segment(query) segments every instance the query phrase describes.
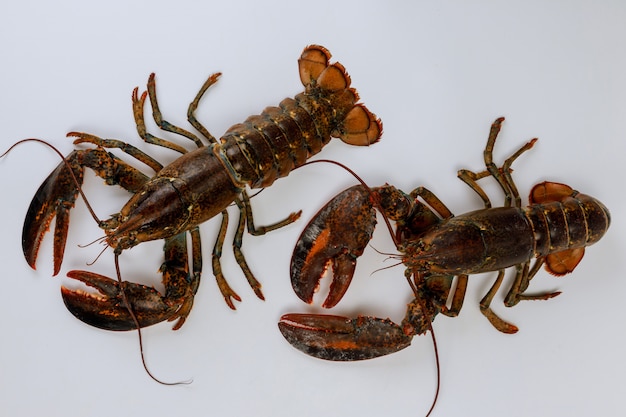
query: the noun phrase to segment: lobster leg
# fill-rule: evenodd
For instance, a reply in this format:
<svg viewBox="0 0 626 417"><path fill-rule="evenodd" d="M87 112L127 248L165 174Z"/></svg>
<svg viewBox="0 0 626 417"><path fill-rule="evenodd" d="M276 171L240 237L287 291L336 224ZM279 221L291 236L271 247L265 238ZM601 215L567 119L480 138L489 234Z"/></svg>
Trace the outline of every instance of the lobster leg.
<svg viewBox="0 0 626 417"><path fill-rule="evenodd" d="M502 189L505 197L504 206L509 207L512 203L514 207L521 207L521 200L517 189L511 175L511 165L520 155L533 147L537 139L535 138L525 144L506 160L500 169L493 163L493 150L497 136L500 131L504 118L499 118L492 124L484 154L484 159L487 170L476 173L465 169L458 170L458 178L464 182L474 191L478 194L485 204L485 208L491 208L491 203L489 198L484 191L477 183L478 180L490 176L496 180Z"/></svg>
<svg viewBox="0 0 626 417"><path fill-rule="evenodd" d="M522 300L547 300L555 297L562 293L560 291L535 294L522 294L528 287L531 280L545 263L545 257L541 257L536 259L531 268L529 269L530 262L523 264L524 268L522 269L519 268L510 290L505 298L504 302L507 307L512 307Z"/></svg>
<svg viewBox="0 0 626 417"><path fill-rule="evenodd" d="M302 211L292 213L286 218L276 223L265 226L255 226L250 201L248 195L244 192L241 197L235 201L240 211L238 227L233 240L233 250L235 257L251 287L259 299L265 300L261 290L261 285L256 279L248 266L244 256L241 250L242 246L244 228L247 229L248 233L254 236L260 236L295 222L300 216Z"/></svg>
<svg viewBox="0 0 626 417"><path fill-rule="evenodd" d="M189 123L205 137L209 142L214 143L218 142L216 138L199 122L195 116L195 112L199 104L199 102L209 87L216 83L221 73L215 73L210 76L205 82L198 92L196 96L193 101L189 104L188 109L187 116ZM155 103L156 101L152 102Z"/></svg>
<svg viewBox="0 0 626 417"><path fill-rule="evenodd" d="M517 326L507 322L502 319L497 315L493 311L490 306L494 297L501 285L506 271L503 269L498 271L498 274L496 280L488 292L480 302L480 311L496 329L504 333L511 334L515 333L519 330Z"/></svg>
<svg viewBox="0 0 626 417"><path fill-rule="evenodd" d="M241 250L243 238L244 229L248 224L248 232L252 234L251 230L254 230L254 226L252 222L252 214L249 206L242 205L239 204L239 200L237 200L240 209L238 225L232 244L234 256L236 261L242 270L249 284L259 299L264 300L264 296L261 290L261 284L254 276ZM248 196L244 194L244 202Z"/></svg>
<svg viewBox="0 0 626 417"><path fill-rule="evenodd" d="M508 188L493 161L492 152L497 136L501 129L502 122L504 121L504 118L499 118L492 124L488 138L487 145L484 152L484 159L487 170L478 173L465 169L459 170L457 175L459 179L466 183L472 190L476 192L483 201L486 209L492 206L489 198L482 188L477 183L477 181L488 176L493 176L502 188L505 194L505 199L509 192Z"/></svg>
<svg viewBox="0 0 626 417"><path fill-rule="evenodd" d="M160 129L180 135L193 141L198 148L205 146L204 145L200 138L196 135L184 129L174 125L164 120L158 105L156 90L155 75L153 72L149 77L147 90L149 95L154 120ZM200 100L208 88L212 85L216 83L221 73L216 73L211 75L203 85L199 92L189 106L190 112L192 116ZM201 133L207 132L206 138L212 143L217 143L217 140L204 128Z"/></svg>
<svg viewBox="0 0 626 417"><path fill-rule="evenodd" d="M167 320L170 321L177 320L172 330L178 330L184 323L192 308L195 295L197 292L199 287L202 269L202 256L200 232L198 227L194 227L190 232L192 248L191 249L191 256L192 274L188 276L185 282L188 282L188 289L184 297L184 302L180 309L176 313ZM187 259L186 255L183 255L177 259L183 258ZM182 252L186 253L186 250Z"/></svg>
<svg viewBox="0 0 626 417"><path fill-rule="evenodd" d="M215 243L212 254L212 269L219 289L223 296L225 301L230 308L235 310L236 308L232 300L241 301L240 297L230 286L226 280L222 272L220 259L222 255L222 249L226 234L229 216L227 210L222 211L222 219L219 231ZM243 264L247 267L247 264Z"/></svg>
<svg viewBox="0 0 626 417"><path fill-rule="evenodd" d="M155 136L147 131L144 118L144 106L148 93L146 90L139 98L138 93L138 88L133 89L132 97L133 113L136 125L138 135L147 143L167 148L183 154L188 152L186 148L167 140ZM163 120L157 103L151 101L155 121L161 130L167 130L171 131L175 129L179 129L174 133L178 133L186 137L184 129L173 126ZM152 73L149 80L153 81L153 75ZM151 96L156 98L155 93L149 95ZM154 88L154 82L151 87Z"/></svg>
<svg viewBox="0 0 626 417"><path fill-rule="evenodd" d="M430 207L432 207L441 218L446 219L453 217L453 213L449 209L433 192L424 187L418 187L409 194L413 198L421 197Z"/></svg>
<svg viewBox="0 0 626 417"><path fill-rule="evenodd" d="M450 308L444 307L441 312L445 315L449 317L457 317L462 307L464 300L468 282L468 275L463 274L458 276L456 287L453 296Z"/></svg>
<svg viewBox="0 0 626 417"><path fill-rule="evenodd" d="M138 134L145 142L174 150L183 154L188 152L186 149L170 141L155 136L148 132L145 125L144 107L147 96L149 96L154 121L161 130L177 134L193 141L198 148L205 146L200 138L196 135L182 128L172 124L163 119L157 99L156 90L155 74L153 72L149 77L147 85L147 91L142 94L140 98L138 95L138 88L135 88L132 95L133 111ZM217 143L215 137L209 133L207 129L196 119L195 112L202 97L209 87L216 83L222 73L216 73L211 75L203 85L188 108L188 120L210 143Z"/></svg>
<svg viewBox="0 0 626 417"><path fill-rule="evenodd" d="M241 250L244 230L246 226L249 233L256 236L261 235L294 222L299 218L301 212L293 213L285 219L272 225L259 227L255 227L250 205L249 198L246 193L242 193L242 198L235 201L239 208L240 214L237 228L232 245L235 258L249 284L259 299L263 300L265 299L261 289L261 284L255 277L247 263ZM222 211L222 220L219 232L214 247L212 257L212 262L213 272L221 292L227 305L232 309L236 309L233 300L237 301L241 301L240 297L230 286L226 280L222 272L220 259L222 255L222 249L226 234L229 216L227 210Z"/></svg>
<svg viewBox="0 0 626 417"><path fill-rule="evenodd" d="M76 145L82 143L90 143L96 145L97 147L109 149L116 148L121 150L132 157L150 167L153 171L157 172L163 168L162 164L134 146L120 140L114 139L103 139L91 134L80 132L69 132L66 136L76 138L72 143ZM142 182L138 183L138 186L131 189L127 187L122 186L129 191L134 192L140 187L141 187L146 180L142 178ZM130 174L126 173L121 173L120 178ZM106 176L104 178L109 185L110 181Z"/></svg>

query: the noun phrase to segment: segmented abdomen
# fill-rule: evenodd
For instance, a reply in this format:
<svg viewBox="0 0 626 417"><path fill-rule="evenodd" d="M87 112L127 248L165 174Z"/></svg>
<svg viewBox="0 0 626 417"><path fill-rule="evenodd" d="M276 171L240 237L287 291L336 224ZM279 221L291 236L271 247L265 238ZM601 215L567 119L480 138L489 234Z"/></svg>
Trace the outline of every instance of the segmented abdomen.
<svg viewBox="0 0 626 417"><path fill-rule="evenodd" d="M259 115L250 116L245 122L232 126L221 138L221 149L233 168L236 181L250 185L253 188L269 186L278 178L286 176L289 172L305 163L308 158L317 153L329 142L334 125L338 123L333 115L333 109L320 103L309 95L300 94L293 99L289 98L283 100L278 107L268 107ZM335 113L344 114L347 112L334 109Z"/></svg>
<svg viewBox="0 0 626 417"><path fill-rule="evenodd" d="M586 247L596 242L606 233L610 223L610 215L606 207L600 202L592 197L582 194L577 194L562 201L557 201L541 204L532 204L525 209L527 216L531 223L535 239L535 256L543 256L569 249Z"/></svg>

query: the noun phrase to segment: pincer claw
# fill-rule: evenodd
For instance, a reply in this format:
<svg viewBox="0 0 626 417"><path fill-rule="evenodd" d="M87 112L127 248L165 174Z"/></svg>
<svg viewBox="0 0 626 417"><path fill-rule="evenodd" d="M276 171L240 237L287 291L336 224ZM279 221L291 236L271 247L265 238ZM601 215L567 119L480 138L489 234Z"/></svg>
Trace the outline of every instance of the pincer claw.
<svg viewBox="0 0 626 417"><path fill-rule="evenodd" d="M405 334L402 328L391 320L372 317L360 316L354 319L339 316L310 314L287 314L282 316L278 324L279 329L287 341L297 349L309 355L322 359L336 361L354 361L374 358L396 352L410 345L412 337Z"/></svg>
<svg viewBox="0 0 626 417"><path fill-rule="evenodd" d="M118 281L95 273L74 270L67 273L68 278L76 279L97 290L97 293L89 293L82 290L72 290L65 287L61 288L62 296L67 309L77 318L85 323L105 330L122 331L133 330L137 327L123 298L124 292L141 327L146 327L168 319L176 312L178 305L169 305L163 301L163 297L156 289L142 285L125 281L121 285Z"/></svg>
<svg viewBox="0 0 626 417"><path fill-rule="evenodd" d="M30 204L26 216L22 233L22 247L25 258L31 268L35 269L38 252L42 239L49 229L53 219L56 215L54 238L54 269L53 275L57 275L60 269L64 254L69 222L69 213L75 202L78 195L78 186L83 182L83 171L77 166L76 161L82 157L81 151L74 151L51 173L41 185ZM72 167L73 175L68 167Z"/></svg>
<svg viewBox="0 0 626 417"><path fill-rule="evenodd" d="M361 256L372 235L376 222L376 215L369 191L360 184L342 192L322 208L305 228L297 242L291 261L290 271L292 286L299 298L308 303L312 302L313 296L319 285L321 279L328 267L332 264L333 278L329 293L323 305L326 309L335 306L341 299L347 290L354 274L357 258Z"/></svg>

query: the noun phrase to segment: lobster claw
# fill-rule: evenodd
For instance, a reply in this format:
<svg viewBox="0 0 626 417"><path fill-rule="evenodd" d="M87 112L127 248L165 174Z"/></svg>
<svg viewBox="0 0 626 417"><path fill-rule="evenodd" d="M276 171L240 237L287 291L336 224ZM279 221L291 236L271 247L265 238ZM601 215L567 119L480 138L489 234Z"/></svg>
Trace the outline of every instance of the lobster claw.
<svg viewBox="0 0 626 417"><path fill-rule="evenodd" d="M322 359L336 361L354 361L375 358L399 351L409 346L413 336L408 336L399 325L388 319L360 316L354 319L330 315L304 314L286 314L281 317L278 326L282 334L289 343L297 349L311 356Z"/></svg>
<svg viewBox="0 0 626 417"><path fill-rule="evenodd" d="M292 287L299 298L308 303L312 302L313 296L319 285L321 279L330 264L332 265L333 277L329 292L323 306L329 308L335 306L344 295L353 277L357 258L361 256L372 235L376 222L376 214L369 190L360 185L347 189L336 196L320 210L304 229L294 249L290 266L290 272Z"/></svg>
<svg viewBox="0 0 626 417"><path fill-rule="evenodd" d="M88 286L96 289L98 293L90 293L80 290L72 290L61 286L62 297L67 308L75 317L89 325L106 330L119 331L126 331L136 329L136 325L125 303L119 282L105 276L85 271L72 270L66 276L82 282ZM180 306L167 303L158 291L151 287L125 281L123 285L123 291L132 308L140 327L146 327L169 319Z"/></svg>
<svg viewBox="0 0 626 417"><path fill-rule="evenodd" d="M22 246L24 255L29 265L34 269L40 244L54 217L56 216L54 236L54 275L57 275L60 269L64 253L69 223L69 212L74 205L78 194L78 185L82 183L83 177L83 170L78 166L74 167L73 163L81 151L74 151L66 158L67 164L63 162L48 176L38 189L29 206L24 223L22 235ZM73 166L74 177L73 178L68 165Z"/></svg>
<svg viewBox="0 0 626 417"><path fill-rule="evenodd" d="M41 241L49 229L53 219L56 215L53 252L54 260L54 275L58 274L63 260L70 218L70 211L74 206L82 184L85 167L89 167L111 184L120 184L123 188L133 191L137 189L137 184L144 182L146 178L144 174L132 171L118 159L99 147L94 149L75 150L65 158L40 186L30 204L25 218L22 235L22 246L24 255L29 265L35 270L37 256ZM67 135L80 135L73 132ZM74 143L81 143L80 139Z"/></svg>

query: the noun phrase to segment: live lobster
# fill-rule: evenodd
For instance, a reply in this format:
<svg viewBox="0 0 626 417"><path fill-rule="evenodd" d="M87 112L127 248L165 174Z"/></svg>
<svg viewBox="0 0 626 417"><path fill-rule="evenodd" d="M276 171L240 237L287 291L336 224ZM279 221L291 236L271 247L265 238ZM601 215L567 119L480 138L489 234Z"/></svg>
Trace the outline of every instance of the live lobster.
<svg viewBox="0 0 626 417"><path fill-rule="evenodd" d="M109 185L118 185L134 194L112 218L98 222L104 233L103 242L114 251L119 280L85 271L70 271L67 276L95 289L97 293L62 288L63 299L70 312L85 323L107 330L129 330L165 321L175 321L174 330L180 328L190 312L200 280L202 261L198 225L220 213L223 219L212 257L213 272L226 303L234 309L233 301L241 298L230 288L221 271L220 258L228 220L227 207L233 203L239 207L240 216L233 246L235 257L256 295L263 300L261 286L250 270L241 251L241 243L244 227L252 234L260 235L295 221L301 213L292 213L284 220L266 227L255 227L246 188L262 188L287 175L317 153L335 136L352 145L366 146L379 141L383 124L363 105L358 103L358 96L343 66L339 63L329 64L330 54L324 47L312 45L305 48L298 62L300 75L305 91L292 98L284 99L278 107L268 107L260 114L232 127L217 141L196 118L195 111L206 90L218 80L219 72L210 76L189 106L187 115L190 123L210 144L206 146L197 135L163 120L157 101L154 74L149 77L147 91L139 96L137 87L132 94L133 111L139 135L147 142L181 152L182 156L166 166L129 144L84 133L69 132L68 136L77 138L74 144L89 143L96 147L75 150L53 171L36 192L26 215L22 239L23 252L29 265L34 269L40 244L55 215L54 248L54 274L59 273L64 254L70 213L81 190L84 168L90 168ZM120 280L118 257L122 252L144 242L164 238L165 261L161 266L165 295L148 286ZM144 105L149 95L154 119L159 128L193 140L198 149L190 151L179 145L148 133L144 121ZM115 147L156 171L152 179L106 150ZM191 236L191 250L187 246L187 233Z"/></svg>
<svg viewBox="0 0 626 417"><path fill-rule="evenodd" d="M464 300L469 274L498 271L495 282L480 303L481 311L498 331L514 334L519 329L492 312L490 305L503 280L506 268L515 267L515 279L505 299L505 306L513 306L521 300L545 300L556 296L560 293L525 294L530 282L543 264L549 273L559 276L572 272L582 258L586 247L595 243L606 233L610 223L610 213L602 203L563 184L543 181L531 190L528 207L522 207L520 196L511 175L514 160L534 145L536 138L525 144L498 168L493 161L492 151L503 121L500 117L492 125L484 153L486 171L476 172L461 170L457 175L484 200L485 208L456 216L430 191L420 186L408 195L390 185L374 188L358 185L341 192L320 210L303 231L295 247L291 262L291 283L298 297L309 304L327 268L331 267L333 279L323 307L330 308L336 305L347 291L355 271L357 260L370 240L376 223L376 209L382 213L390 229L389 220L396 222L392 235L414 296L400 325L388 319L365 316L354 318L316 314L287 314L281 317L278 326L284 337L296 348L314 357L337 361L350 361L374 358L396 352L409 346L413 337L432 330L431 323L439 313L449 316L458 316ZM504 207L493 208L487 195L476 181L493 176L505 194ZM455 275L458 282L453 290Z"/></svg>

